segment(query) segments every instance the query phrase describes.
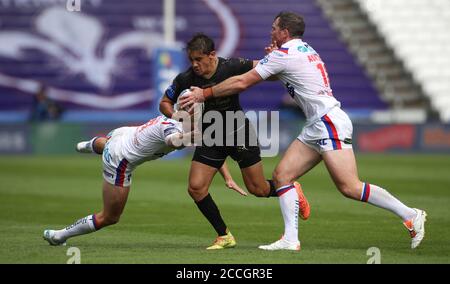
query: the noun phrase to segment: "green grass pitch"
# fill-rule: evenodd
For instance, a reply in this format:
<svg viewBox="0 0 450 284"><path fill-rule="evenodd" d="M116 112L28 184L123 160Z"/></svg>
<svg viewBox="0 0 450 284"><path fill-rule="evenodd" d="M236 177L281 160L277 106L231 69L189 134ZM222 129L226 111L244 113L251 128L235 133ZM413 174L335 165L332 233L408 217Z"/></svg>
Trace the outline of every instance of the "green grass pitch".
<svg viewBox="0 0 450 284"><path fill-rule="evenodd" d="M66 247L51 247L42 238L42 231L47 228L59 229L82 217L101 209L101 160L93 155L74 156L0 157L0 263L66 263L69 258L66 254L69 247L80 248L82 263L238 263L242 264L293 263L366 263L370 257L366 251L371 247L378 247L381 253L381 263L450 263L450 157L446 155L358 155L358 160L361 179L384 187L408 205L424 209L428 212L426 236L421 246L415 250L410 250L410 239L399 218L387 211L365 204L346 199L337 192L322 163L300 180L312 206L311 219L300 222L300 239L303 247L300 252L279 251L269 252L258 250L256 246L274 241L281 236L283 226L277 198L257 198L253 196L244 197L224 187L220 175L216 177L210 191L230 229L237 239L237 248L218 251L205 251L215 237L215 232L199 211L187 193L187 179L190 160L162 160L146 163L135 171L130 196L123 216L118 224L88 235L70 239ZM263 159L266 174L268 178L279 159ZM229 160L231 170L239 185L243 185L239 171L234 162Z"/></svg>

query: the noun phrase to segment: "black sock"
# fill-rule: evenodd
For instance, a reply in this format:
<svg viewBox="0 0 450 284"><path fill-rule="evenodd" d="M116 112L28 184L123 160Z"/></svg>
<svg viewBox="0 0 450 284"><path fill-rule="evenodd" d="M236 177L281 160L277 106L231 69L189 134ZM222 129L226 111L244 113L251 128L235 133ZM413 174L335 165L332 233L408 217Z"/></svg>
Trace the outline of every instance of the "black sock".
<svg viewBox="0 0 450 284"><path fill-rule="evenodd" d="M277 193L276 192L275 184L274 184L273 180L266 180L268 181L270 185L270 189L269 193L267 197L278 197Z"/></svg>
<svg viewBox="0 0 450 284"><path fill-rule="evenodd" d="M219 236L227 235L226 230L227 228L220 214L220 212L214 201L209 193L208 194L208 195L200 201L195 203L196 204L202 213L208 220L210 223L214 228Z"/></svg>

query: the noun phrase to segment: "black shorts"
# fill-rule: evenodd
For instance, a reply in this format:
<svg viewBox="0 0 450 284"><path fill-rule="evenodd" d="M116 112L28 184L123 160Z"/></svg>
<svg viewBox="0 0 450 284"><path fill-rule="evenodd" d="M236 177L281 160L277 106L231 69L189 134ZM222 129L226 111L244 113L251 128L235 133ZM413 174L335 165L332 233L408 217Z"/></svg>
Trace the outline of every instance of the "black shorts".
<svg viewBox="0 0 450 284"><path fill-rule="evenodd" d="M192 161L196 161L201 163L215 168L220 169L228 156L229 156L238 163L241 169L249 167L261 161L260 152L260 148L257 146L251 146L247 147L241 146L214 146L210 147L202 146L196 147L196 149Z"/></svg>
<svg viewBox="0 0 450 284"><path fill-rule="evenodd" d="M259 144L257 134L253 126L242 111L239 110L231 114L238 116L240 119L229 121L225 119L227 113L222 113L222 125L217 126L210 123L203 123L202 127L203 133L202 146L197 146L192 160L208 165L215 168L220 169L228 156L229 156L238 163L241 169L251 166L261 161ZM220 136L222 140L215 141L216 134ZM209 127L215 127L217 130L209 132ZM231 129L227 129L227 123L230 125L232 121Z"/></svg>

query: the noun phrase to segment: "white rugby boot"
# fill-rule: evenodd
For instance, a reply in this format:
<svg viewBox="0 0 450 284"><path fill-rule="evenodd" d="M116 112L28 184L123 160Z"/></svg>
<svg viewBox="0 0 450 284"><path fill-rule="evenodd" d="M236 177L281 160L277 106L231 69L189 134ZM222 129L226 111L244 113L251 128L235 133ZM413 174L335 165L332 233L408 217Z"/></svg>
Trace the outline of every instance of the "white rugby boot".
<svg viewBox="0 0 450 284"><path fill-rule="evenodd" d="M258 247L259 249L271 251L280 250L288 250L299 251L301 247L299 241L295 242L290 242L286 240L283 238L281 238L281 239L271 244L267 245L262 245Z"/></svg>
<svg viewBox="0 0 450 284"><path fill-rule="evenodd" d="M64 246L66 245L66 241L64 240L59 240L55 238L55 231L53 230L45 230L43 236L44 240L46 240L50 245L55 246L63 245Z"/></svg>
<svg viewBox="0 0 450 284"><path fill-rule="evenodd" d="M414 249L418 247L423 239L425 234L425 225L427 213L424 211L419 209L413 208L417 213L416 217L403 223L409 232L412 239L411 248Z"/></svg>

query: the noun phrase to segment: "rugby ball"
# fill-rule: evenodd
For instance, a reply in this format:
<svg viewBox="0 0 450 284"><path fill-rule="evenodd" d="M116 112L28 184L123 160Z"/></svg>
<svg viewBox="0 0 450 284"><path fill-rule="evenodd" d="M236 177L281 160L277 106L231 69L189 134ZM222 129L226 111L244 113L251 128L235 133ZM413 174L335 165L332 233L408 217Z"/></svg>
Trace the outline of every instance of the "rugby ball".
<svg viewBox="0 0 450 284"><path fill-rule="evenodd" d="M188 111L188 109L182 109L180 108L180 104L179 102L181 98L190 94L191 93L190 89L186 89L182 91L178 97L177 100L176 105L175 103L174 108L176 111L185 110L183 111ZM196 112L200 111L201 113L203 112L204 104L205 103L195 103L194 106L194 111Z"/></svg>

